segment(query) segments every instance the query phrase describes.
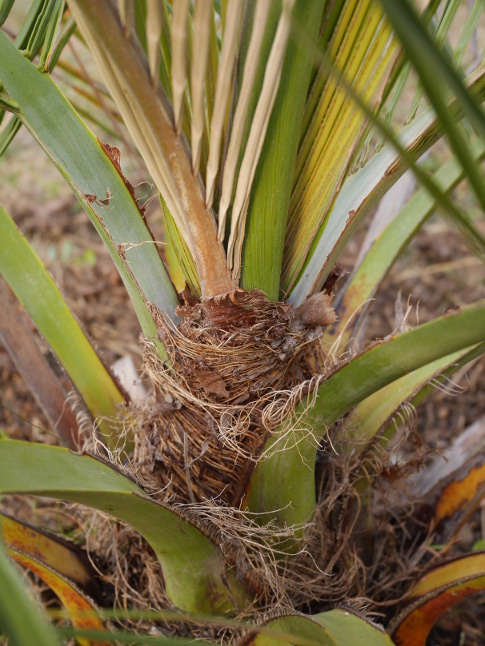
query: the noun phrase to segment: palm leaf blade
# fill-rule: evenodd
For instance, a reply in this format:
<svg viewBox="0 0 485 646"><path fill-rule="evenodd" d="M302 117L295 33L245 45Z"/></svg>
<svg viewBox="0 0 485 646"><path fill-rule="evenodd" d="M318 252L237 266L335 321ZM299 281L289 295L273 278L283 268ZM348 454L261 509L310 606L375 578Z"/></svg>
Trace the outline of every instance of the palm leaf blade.
<svg viewBox="0 0 485 646"><path fill-rule="evenodd" d="M232 608L233 594L240 601L244 600L246 592L229 572L224 577L225 559L214 543L180 515L145 496L138 486L120 473L91 457L75 455L61 448L9 440L0 440L0 492L5 493L25 493L47 496L79 503L93 507L114 516L131 525L151 544L162 564L168 595L174 604L187 611L200 612L226 611ZM18 470L18 464L22 464L24 468ZM229 580L230 592L226 587Z"/></svg>

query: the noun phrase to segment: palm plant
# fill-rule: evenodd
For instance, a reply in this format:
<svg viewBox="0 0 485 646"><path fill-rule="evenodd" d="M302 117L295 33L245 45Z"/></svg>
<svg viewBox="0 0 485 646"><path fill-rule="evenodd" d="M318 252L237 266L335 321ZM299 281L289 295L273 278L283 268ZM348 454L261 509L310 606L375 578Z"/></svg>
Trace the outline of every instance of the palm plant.
<svg viewBox="0 0 485 646"><path fill-rule="evenodd" d="M437 465L411 478L405 469L391 480L383 477L396 460L396 444L407 434L398 412L424 395L431 381L444 379L485 351L485 303L479 302L357 350L353 340L363 333L369 301L403 248L437 206L481 255L485 242L479 228L449 195L464 177L483 209L485 200L480 162L485 154L484 69L480 64L465 78L460 61L482 11L477 1L452 53L446 39L460 2L431 2L420 17L406 1L359 2L196 0L118 2L36 0L16 37L0 32L1 150L5 150L21 125L27 127L72 188L109 251L125 285L141 327L145 376L152 390L142 404L132 402L99 357L36 254L4 209L0 209L0 272L62 364L85 412L94 422L88 432L66 403L66 393L11 306L0 318L0 334L67 448L4 439L0 441L0 492L46 496L86 505L118 519L100 524L108 533L126 523L145 539L142 566L157 559L161 567L159 594L146 600L157 612L143 617L176 626L180 634L252 644L347 644L354 638L365 644L424 644L434 623L447 607L485 586L485 555L478 551L447 562L447 548L431 559L429 545L451 545L463 523L477 507L484 492L484 458L476 446L443 474ZM11 598L0 584L0 622L15 644L27 644L33 633L49 645L67 634L84 643L184 643L182 638L107 630L103 612L95 607L94 573L79 549L5 515L0 518L5 549L52 588L71 617L73 629L43 624L0 552L0 577L16 591ZM118 148L97 139L49 76L73 33L88 45L117 111L140 154L159 193L166 235L164 256L160 255L128 179L123 174ZM350 276L335 287L337 259L366 216L409 166L424 186L374 240ZM390 123L412 68L420 79L412 112L425 94L430 102L397 136ZM432 176L416 160L445 134L453 158ZM366 149L383 135L388 142L366 161ZM0 2L0 21L3 25L14 2ZM403 500L388 503L396 486ZM385 628L369 622L378 613ZM12 295L2 286L6 304Z"/></svg>

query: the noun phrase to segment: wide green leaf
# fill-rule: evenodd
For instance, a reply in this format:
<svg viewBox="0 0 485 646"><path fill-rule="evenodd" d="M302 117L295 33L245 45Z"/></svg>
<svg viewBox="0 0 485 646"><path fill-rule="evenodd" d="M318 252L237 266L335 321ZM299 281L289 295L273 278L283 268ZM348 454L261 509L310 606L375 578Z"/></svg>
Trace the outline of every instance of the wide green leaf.
<svg viewBox="0 0 485 646"><path fill-rule="evenodd" d="M129 524L149 542L161 563L168 597L177 607L190 612L234 612L234 603L243 606L247 597L242 584L226 566L226 559L214 543L179 514L149 498L137 485L119 472L89 455L76 455L62 448L10 440L0 440L0 493L21 493L46 496L83 504L105 512Z"/></svg>
<svg viewBox="0 0 485 646"><path fill-rule="evenodd" d="M265 512L265 518L276 517L279 523L297 524L306 522L311 518L316 505L314 471L318 446L334 422L364 399L393 381L427 364L461 349L466 348L485 340L485 301L480 301L457 312L445 315L382 343L378 343L340 369L319 386L313 406L309 408L305 401L297 407L296 413L299 417L298 428L293 431L292 446L278 452L280 435L277 431L266 441L265 450L266 458L259 461L253 473L246 501L252 511Z"/></svg>
<svg viewBox="0 0 485 646"><path fill-rule="evenodd" d="M311 618L303 616L294 615L290 615L274 619L268 623L266 627L256 634L251 640L247 642L247 646L286 646L289 644L296 646L336 646L337 642L335 642L324 628Z"/></svg>
<svg viewBox="0 0 485 646"><path fill-rule="evenodd" d="M339 609L335 609L330 611L317 614L313 618L325 627L330 634L334 637L337 646L354 646L357 644L364 646L392 646L393 642L380 626L377 626L363 617L348 610Z"/></svg>
<svg viewBox="0 0 485 646"><path fill-rule="evenodd" d="M392 646L392 642L389 636L380 628L352 612L339 609L321 613L312 616L296 615L289 615L271 620L264 629L253 637L250 641L244 643L248 646L283 646L289 644L297 646L356 646Z"/></svg>
<svg viewBox="0 0 485 646"><path fill-rule="evenodd" d="M393 642L383 629L371 623L364 618L349 611L338 609L314 615L287 615L269 621L265 627L258 626L254 631L253 635L246 636L243 640L244 646L286 646L290 645L299 646L353 646L357 644L364 646L392 646ZM63 634L89 636L102 638L108 641L114 641L116 636L122 637L117 641L121 643L155 645L196 643L206 644L206 642L189 642L183 639L132 635L128 633L113 632L97 633L93 631L76 631L63 629ZM250 629L248 624L240 626Z"/></svg>

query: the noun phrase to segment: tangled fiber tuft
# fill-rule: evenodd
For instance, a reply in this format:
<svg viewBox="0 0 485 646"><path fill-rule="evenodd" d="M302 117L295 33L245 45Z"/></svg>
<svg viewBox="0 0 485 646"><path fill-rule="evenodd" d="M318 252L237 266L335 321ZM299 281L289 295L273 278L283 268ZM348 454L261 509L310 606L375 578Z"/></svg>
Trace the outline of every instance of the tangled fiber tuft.
<svg viewBox="0 0 485 646"><path fill-rule="evenodd" d="M255 463L269 434L291 417L295 407L315 384L314 375L323 376L328 368L328 361L319 341L323 325L334 321L328 295L322 294L308 306L296 309L288 304L270 302L262 292L237 290L232 294L219 299L186 304L178 309L183 320L177 328L169 324L158 310L153 311L159 334L168 354L169 362L163 362L153 342L144 340L144 372L153 386L153 395L136 411L135 448L134 462L138 477L150 491L163 491L178 502L195 502L220 497L227 504L238 507Z"/></svg>

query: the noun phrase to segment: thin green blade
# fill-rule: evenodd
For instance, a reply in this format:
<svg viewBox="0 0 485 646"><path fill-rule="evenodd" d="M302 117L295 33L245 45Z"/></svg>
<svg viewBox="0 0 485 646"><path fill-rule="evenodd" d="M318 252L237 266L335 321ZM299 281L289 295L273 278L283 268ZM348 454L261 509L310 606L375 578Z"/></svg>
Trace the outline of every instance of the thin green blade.
<svg viewBox="0 0 485 646"><path fill-rule="evenodd" d="M301 125L313 64L302 43L292 40L288 46L282 78L256 173L248 214L243 252L241 285L246 289L256 288L265 292L271 300L279 300L280 277L287 215L291 194L291 187L300 135ZM317 37L325 3L300 1L293 8L292 19L301 24L310 38ZM281 189L274 191L277 184Z"/></svg>
<svg viewBox="0 0 485 646"><path fill-rule="evenodd" d="M475 246L483 253L485 241L469 220L452 201L415 161L442 135L440 123L433 111L425 113L396 135L384 123L333 68L332 72L337 76L350 96L367 114L374 125L389 141L389 145L372 159L363 169L348 178L337 198L327 221L314 241L308 255L306 264L290 294L289 300L295 305L301 304L307 296L320 289L350 237L371 209L404 172L407 166L412 168L418 179L434 198L444 213L449 215L454 223L463 230ZM470 81L470 90L481 102L485 95L485 70L481 69ZM462 106L456 100L448 105L448 111L456 121L463 117Z"/></svg>
<svg viewBox="0 0 485 646"><path fill-rule="evenodd" d="M345 285L344 290L339 293L335 307L339 320L332 333L332 338L341 334L340 347L344 347L363 319L367 308L361 305L373 297L380 284L409 242L436 207L436 201L425 189L421 189L414 195L386 229L376 240ZM460 182L465 174L457 160L452 159L435 173L434 179L441 190L449 192ZM480 161L485 154L485 142L478 140L471 148L476 162Z"/></svg>
<svg viewBox="0 0 485 646"><path fill-rule="evenodd" d="M147 306L147 302L153 303L176 321L174 313L178 299L136 202L109 153L87 128L50 78L41 72L20 53L4 34L0 32L0 78L9 94L20 106L21 118L75 192L107 247L127 288L145 335L156 339L156 329Z"/></svg>
<svg viewBox="0 0 485 646"><path fill-rule="evenodd" d="M476 349L469 351L465 349L439 359L413 371L389 384L362 401L355 407L346 419L346 431L349 440L342 446L341 450L346 453L365 453L377 435L389 438L395 433L397 426L391 423L382 436L382 427L390 422L403 403L418 395L422 389L426 387L433 378L438 378L441 374L451 375L458 368L485 352L485 344L478 344Z"/></svg>
<svg viewBox="0 0 485 646"><path fill-rule="evenodd" d="M94 418L101 418L100 430L109 437L112 431L109 421L117 418L124 398L71 312L55 284L41 261L27 241L20 233L5 209L0 206L0 270L19 300L24 306L37 327L57 356L66 370Z"/></svg>
<svg viewBox="0 0 485 646"><path fill-rule="evenodd" d="M438 115L443 131L446 135L455 154L466 172L467 178L483 209L485 210L485 182L479 166L473 163L465 136L448 109L446 97L451 89L460 102L464 113L469 119L481 136L485 138L485 117L477 101L468 91L447 56L446 51L437 45L423 26L418 16L407 0L398 3L387 0L382 0L382 4L398 36L407 55L411 60L426 93Z"/></svg>
<svg viewBox="0 0 485 646"><path fill-rule="evenodd" d="M31 646L33 641L40 646L54 646L60 643L53 629L42 617L35 603L29 596L22 582L21 576L8 559L2 544L0 542L0 633L4 632L8 636L11 646Z"/></svg>

